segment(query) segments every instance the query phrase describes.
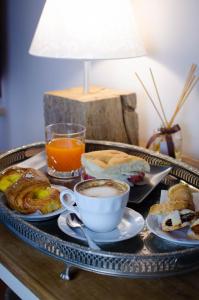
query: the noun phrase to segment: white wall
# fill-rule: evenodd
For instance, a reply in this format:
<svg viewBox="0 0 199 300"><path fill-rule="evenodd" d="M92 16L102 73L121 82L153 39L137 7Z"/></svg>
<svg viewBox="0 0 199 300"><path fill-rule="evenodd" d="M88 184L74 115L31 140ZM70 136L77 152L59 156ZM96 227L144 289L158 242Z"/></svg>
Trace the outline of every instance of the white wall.
<svg viewBox="0 0 199 300"><path fill-rule="evenodd" d="M192 62L199 63L199 37L198 33L199 23L198 13L199 9L199 0L135 0L136 14L148 53L148 57L144 58L115 61L107 61L94 63L92 67L92 83L109 87L132 90L136 92L138 97L138 107L140 130L139 134L141 144L145 144L153 130L161 124L153 108L135 77L133 72L137 71L152 91L148 68L151 67L155 75L164 104L167 115L170 116L175 106L175 102L180 93L188 70ZM28 49L45 0L8 0L9 8L9 56L10 60L5 86L6 90L5 94L8 111L8 120L5 125L10 129L9 142L0 138L1 147L13 147L32 142L42 140L44 135L43 123L43 107L42 98L45 91L64 88L81 84L82 72L82 66L79 62L49 59L33 57L28 54ZM198 121L199 115L199 85L193 92L176 120L182 127L184 143L183 148L183 153L198 159L199 155Z"/></svg>

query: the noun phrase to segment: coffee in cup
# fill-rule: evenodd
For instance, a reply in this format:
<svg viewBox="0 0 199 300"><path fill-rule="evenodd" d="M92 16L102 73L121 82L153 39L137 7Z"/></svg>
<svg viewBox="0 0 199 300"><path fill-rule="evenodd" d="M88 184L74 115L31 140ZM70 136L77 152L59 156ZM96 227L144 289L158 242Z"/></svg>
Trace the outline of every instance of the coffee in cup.
<svg viewBox="0 0 199 300"><path fill-rule="evenodd" d="M78 185L77 191L81 194L91 197L109 197L123 194L126 190L126 186L118 182L111 180L107 180L100 179L102 180L90 180L86 182L84 182Z"/></svg>
<svg viewBox="0 0 199 300"><path fill-rule="evenodd" d="M60 198L62 203L68 210L77 214L78 216L88 228L96 232L106 232L114 230L121 221L126 206L128 201L130 188L128 184L124 182L118 180L106 179L91 179L93 180L88 180L77 183L74 188L74 192L68 189L61 192ZM74 207L75 202L77 206Z"/></svg>

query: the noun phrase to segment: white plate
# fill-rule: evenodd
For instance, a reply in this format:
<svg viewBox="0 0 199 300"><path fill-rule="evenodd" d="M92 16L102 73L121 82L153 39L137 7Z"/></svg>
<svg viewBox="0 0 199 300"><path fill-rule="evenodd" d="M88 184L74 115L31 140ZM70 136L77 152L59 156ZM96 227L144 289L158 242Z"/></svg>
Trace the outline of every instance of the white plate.
<svg viewBox="0 0 199 300"><path fill-rule="evenodd" d="M57 210L47 214L42 214L42 213L38 211L32 214L25 215L18 212L15 212L16 215L22 219L28 221L41 221L48 220L55 217L59 215L65 211L66 211L66 209L65 207L61 207L61 208ZM54 188L58 189L60 192L64 190L65 188L64 186L56 185L50 185Z"/></svg>
<svg viewBox="0 0 199 300"><path fill-rule="evenodd" d="M157 216L153 215L148 215L148 217L146 219L146 224L149 230L157 236L166 240L172 242L183 245L199 245L199 240L193 240L188 237L187 234L189 228L188 227L177 230L170 232L166 232L162 231L160 223Z"/></svg>
<svg viewBox="0 0 199 300"><path fill-rule="evenodd" d="M157 166L150 166L150 173L146 174L145 173L144 181L138 184L135 184L133 188L131 190L131 196L129 200L130 203L134 203L138 204L142 202L152 191L159 183L164 178L168 175L172 168L173 167Z"/></svg>
<svg viewBox="0 0 199 300"><path fill-rule="evenodd" d="M86 229L91 238L95 241L101 243L108 243L117 242L129 239L135 236L143 229L145 222L144 223L144 218L137 212L132 209L128 208L126 208L121 222L117 227L116 229L110 232L104 233L100 233L94 232L90 230L87 227ZM67 216L70 212L67 211L59 216L58 220L57 220L59 228L65 233L70 236L77 239L86 241L86 239L84 235L81 230L82 229L76 228L72 228L67 224L66 220Z"/></svg>
<svg viewBox="0 0 199 300"><path fill-rule="evenodd" d="M178 244L185 245L199 245L199 240L194 240L188 237L187 235L189 228L190 227L187 227L177 230L170 232L166 232L162 231L161 225L161 221L163 217L161 217L157 215L148 215L146 219L146 224L149 230L157 236L171 242L174 242ZM193 193L194 203L196 207L198 206L199 194L199 193ZM165 199L167 199L167 191L161 191L161 197L160 202L164 202Z"/></svg>

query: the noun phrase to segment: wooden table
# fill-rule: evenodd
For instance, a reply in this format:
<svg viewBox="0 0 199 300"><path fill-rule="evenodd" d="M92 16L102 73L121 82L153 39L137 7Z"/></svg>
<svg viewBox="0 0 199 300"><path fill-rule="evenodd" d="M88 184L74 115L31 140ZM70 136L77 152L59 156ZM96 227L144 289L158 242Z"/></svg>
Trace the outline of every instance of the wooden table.
<svg viewBox="0 0 199 300"><path fill-rule="evenodd" d="M81 299L86 300L108 300L112 299L117 300L129 299L134 300L138 299L169 300L190 300L199 299L198 282L199 274L199 270L188 274L157 279L134 279L116 278L97 274L80 270L74 271L74 279L70 281L64 281L58 276L64 269L63 263L43 254L30 246L19 239L4 226L0 224L0 278L16 292L22 299L29 300L43 299L45 300L64 299L77 300ZM196 167L199 165L197 160L197 164L193 163Z"/></svg>
<svg viewBox="0 0 199 300"><path fill-rule="evenodd" d="M174 300L190 299L199 299L198 285L199 271L179 276L156 279L136 279L114 278L100 275L80 270L74 273L74 279L70 281L63 281L59 276L60 272L64 270L64 264L45 255L34 249L19 239L13 234L8 231L3 225L0 225L0 266L4 268L0 273L0 277L15 290L15 291L21 298L26 300L37 299L61 299L59 300L67 299L74 300L85 299L99 300L114 299L130 299L134 300L139 299L150 299L157 300L162 299ZM5 276L4 270L11 273L14 277ZM15 283L16 278L20 281Z"/></svg>

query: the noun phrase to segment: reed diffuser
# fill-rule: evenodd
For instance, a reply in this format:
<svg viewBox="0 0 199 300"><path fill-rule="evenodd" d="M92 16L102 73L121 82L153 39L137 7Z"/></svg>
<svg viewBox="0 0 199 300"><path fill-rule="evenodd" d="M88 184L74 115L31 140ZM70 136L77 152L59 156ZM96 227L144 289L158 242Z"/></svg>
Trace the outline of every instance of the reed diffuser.
<svg viewBox="0 0 199 300"><path fill-rule="evenodd" d="M161 127L156 130L151 137L147 143L146 147L151 149L168 155L181 160L182 150L182 142L181 129L179 124L174 124L177 116L187 100L191 92L199 80L199 78L196 74L197 66L196 64L192 64L189 71L179 98L176 103L173 113L170 119L167 118L158 89L152 70L150 68L150 74L156 93L157 98L159 103L159 105L156 104L154 100L150 94L143 81L137 73L135 73L136 76L143 88L148 98L152 104L155 110L158 115L161 122Z"/></svg>

